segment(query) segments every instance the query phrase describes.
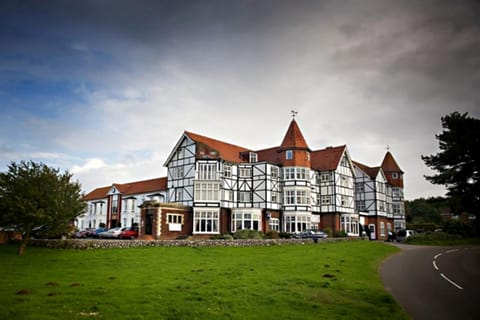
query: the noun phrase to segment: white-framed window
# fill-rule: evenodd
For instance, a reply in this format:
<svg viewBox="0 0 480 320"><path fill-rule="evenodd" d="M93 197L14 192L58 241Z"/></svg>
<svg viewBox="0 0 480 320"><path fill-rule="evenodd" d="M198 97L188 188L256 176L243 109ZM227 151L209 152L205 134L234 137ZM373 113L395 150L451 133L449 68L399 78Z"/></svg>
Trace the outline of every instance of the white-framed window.
<svg viewBox="0 0 480 320"><path fill-rule="evenodd" d="M245 229L261 231L261 214L256 212L248 211L235 211L232 215L232 232L235 232L239 230Z"/></svg>
<svg viewBox="0 0 480 320"><path fill-rule="evenodd" d="M219 199L220 184L219 183L209 182L196 182L195 185L195 201L218 201Z"/></svg>
<svg viewBox="0 0 480 320"><path fill-rule="evenodd" d="M308 201L310 192L306 190L296 190L296 204L309 204L309 202Z"/></svg>
<svg viewBox="0 0 480 320"><path fill-rule="evenodd" d="M310 215L306 215L292 214L294 215L289 215L285 216L284 228L286 232L293 233L301 232L308 229L311 229L311 217Z"/></svg>
<svg viewBox="0 0 480 320"><path fill-rule="evenodd" d="M172 178L175 179L183 178L184 174L184 167L182 166L178 167L176 167L172 168Z"/></svg>
<svg viewBox="0 0 480 320"><path fill-rule="evenodd" d="M216 163L199 163L198 166L198 180L216 180Z"/></svg>
<svg viewBox="0 0 480 320"><path fill-rule="evenodd" d="M115 213L117 212L118 204L118 195L113 195L112 198L112 200L111 213Z"/></svg>
<svg viewBox="0 0 480 320"><path fill-rule="evenodd" d="M239 177L242 178L248 178L252 177L252 168L250 167L239 167Z"/></svg>
<svg viewBox="0 0 480 320"><path fill-rule="evenodd" d="M193 226L194 224L194 233L200 234L203 233L219 233L219 209L204 209L194 209Z"/></svg>
<svg viewBox="0 0 480 320"><path fill-rule="evenodd" d="M232 190L224 190L224 200L227 201L233 201L234 199L234 191Z"/></svg>
<svg viewBox="0 0 480 320"><path fill-rule="evenodd" d="M183 188L176 188L175 191L175 201L177 202L181 202L183 199Z"/></svg>
<svg viewBox="0 0 480 320"><path fill-rule="evenodd" d="M287 167L285 168L284 169L284 180L294 180L295 178L295 168L293 167Z"/></svg>
<svg viewBox="0 0 480 320"><path fill-rule="evenodd" d="M257 162L258 156L257 158L257 154L253 152L249 152L249 162L252 163Z"/></svg>
<svg viewBox="0 0 480 320"><path fill-rule="evenodd" d="M327 173L321 173L320 177L321 182L326 182L331 181L331 173L329 172L325 172Z"/></svg>
<svg viewBox="0 0 480 320"><path fill-rule="evenodd" d="M239 202L247 202L247 203L252 201L252 195L251 191L239 191Z"/></svg>
<svg viewBox="0 0 480 320"><path fill-rule="evenodd" d="M296 179L299 180L305 180L309 179L309 170L306 168L296 168Z"/></svg>
<svg viewBox="0 0 480 320"><path fill-rule="evenodd" d="M346 156L343 156L341 160L341 166L346 167L348 167L348 160Z"/></svg>
<svg viewBox="0 0 480 320"><path fill-rule="evenodd" d="M277 179L279 175L279 168L277 167L273 167L272 165L271 170L271 178L273 179Z"/></svg>
<svg viewBox="0 0 480 320"><path fill-rule="evenodd" d="M321 196L321 204L323 205L327 205L331 204L331 196Z"/></svg>
<svg viewBox="0 0 480 320"><path fill-rule="evenodd" d="M400 188L392 188L392 195L395 197L403 197L403 190Z"/></svg>
<svg viewBox="0 0 480 320"><path fill-rule="evenodd" d="M284 193L284 200L285 204L295 204L295 190L285 190Z"/></svg>
<svg viewBox="0 0 480 320"><path fill-rule="evenodd" d="M365 211L366 207L365 200L360 200L358 201L357 202L357 209L360 211Z"/></svg>
<svg viewBox="0 0 480 320"><path fill-rule="evenodd" d="M232 176L232 166L228 164L224 164L224 177L229 178Z"/></svg>
<svg viewBox="0 0 480 320"><path fill-rule="evenodd" d="M169 214L171 213L167 214L167 224L183 224L183 214Z"/></svg>
<svg viewBox="0 0 480 320"><path fill-rule="evenodd" d="M284 180L309 180L310 178L310 171L308 168L294 167L285 167L284 170Z"/></svg>
<svg viewBox="0 0 480 320"><path fill-rule="evenodd" d="M401 215L402 214L401 205L396 203L394 203L393 206L393 214L397 215Z"/></svg>
<svg viewBox="0 0 480 320"><path fill-rule="evenodd" d="M277 192L273 191L271 193L271 202L278 202L278 196Z"/></svg>
<svg viewBox="0 0 480 320"><path fill-rule="evenodd" d="M394 172L393 174L392 172L392 178L394 179L398 179L399 178L398 173Z"/></svg>
<svg viewBox="0 0 480 320"><path fill-rule="evenodd" d="M384 211L385 209L385 205L383 201L379 201L379 211Z"/></svg>
<svg viewBox="0 0 480 320"><path fill-rule="evenodd" d="M380 223L380 234L381 236L385 236L385 224L382 220Z"/></svg>
<svg viewBox="0 0 480 320"><path fill-rule="evenodd" d="M358 235L359 233L359 222L358 215L346 214L342 215L341 214L340 220L341 218L341 230L345 231L348 235Z"/></svg>
<svg viewBox="0 0 480 320"><path fill-rule="evenodd" d="M293 150L286 150L286 160L292 160L293 158Z"/></svg>
<svg viewBox="0 0 480 320"><path fill-rule="evenodd" d="M278 218L270 218L269 223L269 230L271 231L275 231L279 232L280 230L280 223Z"/></svg>

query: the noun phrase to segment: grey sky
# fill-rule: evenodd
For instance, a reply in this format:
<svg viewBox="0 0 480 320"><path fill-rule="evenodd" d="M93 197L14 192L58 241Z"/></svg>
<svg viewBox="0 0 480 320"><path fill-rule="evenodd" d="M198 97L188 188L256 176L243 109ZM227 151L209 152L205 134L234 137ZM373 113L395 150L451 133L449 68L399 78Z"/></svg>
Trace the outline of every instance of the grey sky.
<svg viewBox="0 0 480 320"><path fill-rule="evenodd" d="M279 145L291 119L290 109L299 111L297 120L311 149L320 149L330 145L346 144L354 160L373 166L380 165L387 146L405 172L406 196L410 198L443 194L443 188L430 185L422 176L431 173L419 157L438 151L435 135L441 131L440 117L453 111L468 112L475 117L480 117L480 7L477 1L373 1L3 1L0 6L0 165L3 169L11 160L32 159L73 171L86 190L113 183L152 178L165 175L164 161L185 129L249 148L258 149Z"/></svg>

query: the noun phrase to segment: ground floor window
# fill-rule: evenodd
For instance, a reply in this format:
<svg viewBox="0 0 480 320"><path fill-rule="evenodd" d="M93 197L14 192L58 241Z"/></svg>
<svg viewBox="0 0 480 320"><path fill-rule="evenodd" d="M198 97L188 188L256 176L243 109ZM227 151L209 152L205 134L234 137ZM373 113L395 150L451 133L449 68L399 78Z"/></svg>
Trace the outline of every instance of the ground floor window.
<svg viewBox="0 0 480 320"><path fill-rule="evenodd" d="M290 215L286 215L285 217L284 226L285 231L291 233L296 233L301 232L308 229L311 229L311 216L306 214L294 214Z"/></svg>
<svg viewBox="0 0 480 320"><path fill-rule="evenodd" d="M382 220L382 222L380 222L380 236L385 236L385 224Z"/></svg>
<svg viewBox="0 0 480 320"><path fill-rule="evenodd" d="M359 219L358 215L354 214L343 214L345 215L341 215L341 230L346 232L349 235L359 235Z"/></svg>
<svg viewBox="0 0 480 320"><path fill-rule="evenodd" d="M219 211L215 209L194 209L194 233L219 233Z"/></svg>
<svg viewBox="0 0 480 320"><path fill-rule="evenodd" d="M245 229L261 231L261 212L245 211L239 211L235 210L232 214L232 232L237 232L235 231Z"/></svg>
<svg viewBox="0 0 480 320"><path fill-rule="evenodd" d="M280 232L280 226L279 219L277 218L270 218L269 223L269 230L271 231L275 231Z"/></svg>

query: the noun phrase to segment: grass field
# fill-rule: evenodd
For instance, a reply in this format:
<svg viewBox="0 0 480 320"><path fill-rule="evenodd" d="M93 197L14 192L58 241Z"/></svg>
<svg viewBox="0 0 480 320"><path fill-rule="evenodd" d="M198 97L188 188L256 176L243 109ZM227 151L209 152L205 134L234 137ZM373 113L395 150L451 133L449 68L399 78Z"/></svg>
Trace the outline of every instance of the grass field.
<svg viewBox="0 0 480 320"><path fill-rule="evenodd" d="M17 256L15 245L0 246L0 319L369 319L407 319L406 315L382 286L378 273L379 262L399 249L385 244L365 241L300 245L238 248L214 247L193 248L183 247L164 247L86 250L57 250L42 248L28 247L24 256Z"/></svg>

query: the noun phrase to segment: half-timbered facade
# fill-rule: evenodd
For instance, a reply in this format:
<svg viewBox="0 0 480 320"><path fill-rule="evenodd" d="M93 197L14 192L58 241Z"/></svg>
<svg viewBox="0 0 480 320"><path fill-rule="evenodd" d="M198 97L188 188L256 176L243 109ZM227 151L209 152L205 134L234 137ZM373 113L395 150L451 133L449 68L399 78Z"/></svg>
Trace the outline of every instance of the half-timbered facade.
<svg viewBox="0 0 480 320"><path fill-rule="evenodd" d="M385 158L381 168L373 174L368 167L354 163L345 145L315 150L310 149L295 119L292 119L280 146L259 150L253 150L187 131L182 134L164 163L167 170L167 177L151 180L147 189L145 181L96 189L86 196L88 204L87 212L78 222L79 227L95 227L103 221L110 227L119 225L126 226L142 222L153 237L169 239L189 233L194 236L207 237L217 234L232 233L242 229L296 233L309 229L329 229L334 234L340 230L355 237L361 233L363 225L374 224L375 228L382 228L369 220L372 216L391 221L395 212L399 217L403 211L403 180L399 180L403 174L391 155ZM183 216L173 217L173 210L182 211ZM180 228L178 221L183 221Z"/></svg>
<svg viewBox="0 0 480 320"><path fill-rule="evenodd" d="M356 208L361 216L360 222L363 227L370 235L371 239L387 239L389 231L393 231L393 218L392 207L391 188L381 167L376 167L372 168L358 162L353 162L356 170L355 188Z"/></svg>

